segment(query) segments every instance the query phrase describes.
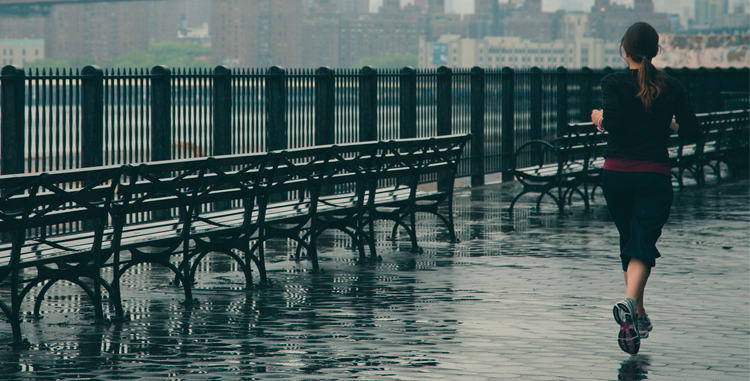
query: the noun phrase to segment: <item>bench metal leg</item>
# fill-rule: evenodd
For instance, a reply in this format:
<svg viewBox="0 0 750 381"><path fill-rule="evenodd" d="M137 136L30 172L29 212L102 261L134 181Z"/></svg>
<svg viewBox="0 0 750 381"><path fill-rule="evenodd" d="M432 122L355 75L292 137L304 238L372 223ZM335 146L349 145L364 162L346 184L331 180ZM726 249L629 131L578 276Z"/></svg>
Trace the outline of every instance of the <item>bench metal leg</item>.
<svg viewBox="0 0 750 381"><path fill-rule="evenodd" d="M21 304L23 300L20 296L18 288L19 288L19 276L18 269L12 270L10 279L11 285L11 300L10 313L7 314L12 328L13 335L12 346L24 346L28 345L28 341L22 338L20 322L21 322L20 316Z"/></svg>
<svg viewBox="0 0 750 381"><path fill-rule="evenodd" d="M125 265L121 267L119 271L115 271L115 279L113 282L113 290L118 288L118 295L119 293L119 282L122 276L132 267L140 263L149 263L162 265L172 271L176 276L179 282L182 284L185 295L185 300L181 304L190 305L197 301L192 296L192 283L187 280L179 269L169 262L169 256L166 256L166 259L144 260L143 259L147 254L136 252L134 249L131 253L133 259Z"/></svg>
<svg viewBox="0 0 750 381"><path fill-rule="evenodd" d="M409 213L411 227L402 221L405 216L400 219L395 221L391 234L392 240L396 241L396 235L399 225L403 228L409 236L411 247L410 251L415 253L419 253L423 251L421 247L419 247L416 234L415 227L416 224L415 219L415 213Z"/></svg>
<svg viewBox="0 0 750 381"><path fill-rule="evenodd" d="M110 299L114 305L115 309L115 315L112 320L116 322L125 322L130 320L123 308L122 303L122 299L119 280L118 269L114 269L114 278L110 287Z"/></svg>
<svg viewBox="0 0 750 381"><path fill-rule="evenodd" d="M512 217L513 213L514 207L516 203L524 194L529 193L525 191L522 191L522 192L515 196L511 203L509 207L509 215L511 215Z"/></svg>
<svg viewBox="0 0 750 381"><path fill-rule="evenodd" d="M106 290L109 296L110 303L114 306L115 310L115 316L110 318L110 322L120 323L124 322L129 321L128 317L124 315L124 311L122 306L122 302L119 293L115 293L113 286L111 285L103 279L100 279L100 283L102 287Z"/></svg>
<svg viewBox="0 0 750 381"><path fill-rule="evenodd" d="M570 205L572 204L572 200L573 194L578 193L585 205L585 212L589 212L590 210L589 194L585 185L584 187L584 191L579 190L577 187L571 187L566 190L563 194L563 200L567 200L567 204Z"/></svg>
<svg viewBox="0 0 750 381"><path fill-rule="evenodd" d="M553 200L558 208L559 213L562 214L564 213L564 199L560 199L548 191L543 191L540 195L537 200L536 207L537 212L541 212L541 203L544 196L546 195L553 199Z"/></svg>
<svg viewBox="0 0 750 381"><path fill-rule="evenodd" d="M251 261L245 260L229 248L225 248L221 249L213 249L211 252L220 253L229 256L236 261L244 273L246 280L246 289L252 289L253 287L252 272L250 262ZM200 264L200 263L210 252L207 251L202 251L197 255L195 255L189 269L189 273L185 278L192 282L195 282L195 275ZM245 255L246 259L247 255Z"/></svg>
<svg viewBox="0 0 750 381"><path fill-rule="evenodd" d="M40 312L41 304L43 301L47 291L56 283L61 280L65 280L79 286L89 297L95 309L95 320L93 324L98 325L107 325L111 322L103 317L103 311L101 293L97 294L93 289L86 284L79 278L72 277L58 277L60 278L48 279L36 297L34 307L34 314L36 318L41 318ZM28 283L21 294L21 300L35 287L40 283L44 282L44 280L37 281Z"/></svg>
<svg viewBox="0 0 750 381"><path fill-rule="evenodd" d="M13 308L8 306L7 304L0 300L0 309L8 319L11 325L12 333L12 340L11 345L16 346L21 346L28 345L28 342L23 340L21 332L19 315L17 313L14 317Z"/></svg>

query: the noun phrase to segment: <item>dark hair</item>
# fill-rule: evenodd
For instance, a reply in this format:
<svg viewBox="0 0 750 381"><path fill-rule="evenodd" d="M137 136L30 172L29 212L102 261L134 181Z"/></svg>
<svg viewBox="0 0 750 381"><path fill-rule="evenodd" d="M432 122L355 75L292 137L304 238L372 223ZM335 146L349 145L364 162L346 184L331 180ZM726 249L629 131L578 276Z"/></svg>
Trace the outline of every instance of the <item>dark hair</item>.
<svg viewBox="0 0 750 381"><path fill-rule="evenodd" d="M620 51L621 56L623 49L634 63L640 63L637 79L639 87L639 91L637 95L641 100L646 111L649 112L653 102L666 87L662 73L650 62L658 53L660 49L659 42L659 36L656 30L650 24L643 22L637 22L628 28L621 40Z"/></svg>

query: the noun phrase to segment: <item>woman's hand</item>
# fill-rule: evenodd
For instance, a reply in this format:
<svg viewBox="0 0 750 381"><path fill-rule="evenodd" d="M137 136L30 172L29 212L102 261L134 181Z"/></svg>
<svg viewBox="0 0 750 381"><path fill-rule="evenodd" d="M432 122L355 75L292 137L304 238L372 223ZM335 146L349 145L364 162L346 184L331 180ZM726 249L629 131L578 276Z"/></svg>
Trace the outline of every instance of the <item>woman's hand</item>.
<svg viewBox="0 0 750 381"><path fill-rule="evenodd" d="M675 118L674 120L673 118L670 125L670 129L671 129L676 133L678 132L679 126L676 122Z"/></svg>
<svg viewBox="0 0 750 381"><path fill-rule="evenodd" d="M602 116L603 115L603 111L602 110L594 109L591 114L591 119L593 124L598 126L599 120Z"/></svg>

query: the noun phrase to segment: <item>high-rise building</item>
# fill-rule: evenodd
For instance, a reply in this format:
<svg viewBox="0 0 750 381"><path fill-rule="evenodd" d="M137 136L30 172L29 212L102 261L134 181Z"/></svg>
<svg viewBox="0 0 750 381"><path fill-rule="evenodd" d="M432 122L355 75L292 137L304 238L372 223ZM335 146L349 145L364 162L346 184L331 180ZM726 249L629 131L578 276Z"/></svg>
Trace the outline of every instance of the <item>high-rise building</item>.
<svg viewBox="0 0 750 381"><path fill-rule="evenodd" d="M630 8L620 4L615 4L608 0L596 0L589 14L589 30L588 35L593 37L602 38L608 41L619 41L627 29L633 24L640 21L646 22L653 26L660 33L668 33L672 31L673 24L666 13L661 13L653 12L652 0L639 0L633 4L637 7Z"/></svg>
<svg viewBox="0 0 750 381"><path fill-rule="evenodd" d="M365 14L369 13L369 0L337 0L337 9L338 13L346 13Z"/></svg>
<svg viewBox="0 0 750 381"><path fill-rule="evenodd" d="M403 9L386 8L385 3L380 13L367 15L341 15L339 61L341 67L352 67L363 57L390 55L418 54L419 37L426 34L427 16L418 12L419 7L411 7Z"/></svg>
<svg viewBox="0 0 750 381"><path fill-rule="evenodd" d="M124 2L106 3L64 4L53 6L45 22L45 54L47 58L78 58L83 57L92 58L98 65L104 65L117 56L136 50L147 51L149 42L155 42L176 40L179 17L178 9L165 2L158 2L147 4Z"/></svg>
<svg viewBox="0 0 750 381"><path fill-rule="evenodd" d="M589 25L588 24L589 14L582 12L566 12L561 16L559 25L561 26L557 37L560 39L569 41L584 37L587 35Z"/></svg>
<svg viewBox="0 0 750 381"><path fill-rule="evenodd" d="M331 14L310 14L303 20L302 39L301 45L303 61L301 66L308 67L317 67L326 66L334 68L339 67L339 48L340 20L338 16Z"/></svg>
<svg viewBox="0 0 750 381"><path fill-rule="evenodd" d="M637 12L652 12L654 11L654 7L653 0L634 0L634 5L633 9Z"/></svg>
<svg viewBox="0 0 750 381"><path fill-rule="evenodd" d="M695 21L694 26L701 28L714 28L718 26L720 17L728 13L728 0L695 0Z"/></svg>
<svg viewBox="0 0 750 381"><path fill-rule="evenodd" d="M526 0L524 7L527 10L531 11L542 12L542 1L540 0Z"/></svg>
<svg viewBox="0 0 750 381"><path fill-rule="evenodd" d="M212 4L212 14L211 33L213 61L218 64L246 67L268 67L276 65L286 67L300 67L302 63L302 49L303 9L302 0L214 0Z"/></svg>
<svg viewBox="0 0 750 381"><path fill-rule="evenodd" d="M44 29L45 19L44 15L39 14L33 15L27 15L20 17L18 15L10 14L0 14L0 38L9 39L44 39Z"/></svg>
<svg viewBox="0 0 750 381"><path fill-rule="evenodd" d="M428 4L428 12L432 14L442 14L446 13L446 7L445 0L429 0L427 4Z"/></svg>

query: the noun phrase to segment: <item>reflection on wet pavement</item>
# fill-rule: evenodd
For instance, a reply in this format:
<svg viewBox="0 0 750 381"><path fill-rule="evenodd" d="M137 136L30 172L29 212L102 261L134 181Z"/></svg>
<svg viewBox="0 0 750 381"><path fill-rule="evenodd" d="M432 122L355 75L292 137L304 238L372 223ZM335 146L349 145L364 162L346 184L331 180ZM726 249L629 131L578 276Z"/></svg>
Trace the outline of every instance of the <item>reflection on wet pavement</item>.
<svg viewBox="0 0 750 381"><path fill-rule="evenodd" d="M655 327L637 357L621 353L616 342L617 326L611 318L611 306L624 292L616 247L618 238L601 197L596 198L592 213L582 213L583 205L575 204L562 219L549 207L535 213L528 204L519 205L511 218L506 213L513 191L508 184L461 190L456 194L457 244L450 244L437 219L424 216L417 221L423 253L410 254L408 240L386 241L389 226L381 225L378 249L383 261L360 265L344 236L333 234L320 239L322 274L311 274L309 262L289 259L294 247L282 240L270 243L268 253L270 289L243 291L243 274L226 256L215 255L201 265L194 295L200 302L190 308L180 304L184 293L172 285L169 270L143 265L130 270L123 280L124 303L132 321L108 326L92 326L93 308L77 287L63 283L52 288L42 306L43 319L28 318L22 326L31 348L0 347L0 379L153 379L178 380L233 379L455 379L594 380L749 379L750 350L747 308L750 303L748 258L750 217L747 181L676 191L675 207L659 245L662 255L647 289L646 304ZM10 326L0 323L0 342L10 342Z"/></svg>

